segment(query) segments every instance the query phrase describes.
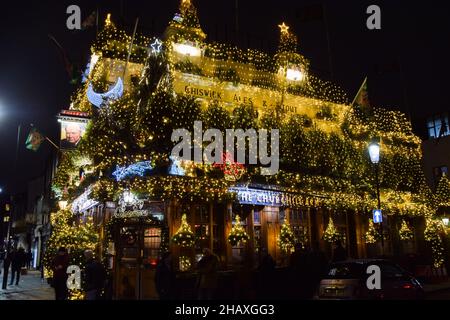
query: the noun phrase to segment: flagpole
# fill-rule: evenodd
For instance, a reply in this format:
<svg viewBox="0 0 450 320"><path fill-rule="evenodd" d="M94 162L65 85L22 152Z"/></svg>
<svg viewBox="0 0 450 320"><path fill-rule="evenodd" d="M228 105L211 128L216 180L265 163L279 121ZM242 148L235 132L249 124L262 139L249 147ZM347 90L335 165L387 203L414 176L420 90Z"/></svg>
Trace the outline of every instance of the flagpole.
<svg viewBox="0 0 450 320"><path fill-rule="evenodd" d="M14 167L14 171L16 174L17 170L18 157L19 149L20 132L21 130L21 124L19 123L17 131L17 135L16 148L16 157Z"/></svg>
<svg viewBox="0 0 450 320"><path fill-rule="evenodd" d="M46 136L45 139L51 144L59 151L60 149L53 141Z"/></svg>
<svg viewBox="0 0 450 320"><path fill-rule="evenodd" d="M139 20L139 18L137 18L135 24L132 38L130 44L129 51L128 49L128 54L124 70L123 75L123 82L125 85L125 78L127 66L129 62L131 55L131 53L135 37L138 24Z"/></svg>
<svg viewBox="0 0 450 320"><path fill-rule="evenodd" d="M353 106L356 100L356 99L361 91L363 87L367 80L367 76L366 76L359 89L353 100L351 104L351 106Z"/></svg>

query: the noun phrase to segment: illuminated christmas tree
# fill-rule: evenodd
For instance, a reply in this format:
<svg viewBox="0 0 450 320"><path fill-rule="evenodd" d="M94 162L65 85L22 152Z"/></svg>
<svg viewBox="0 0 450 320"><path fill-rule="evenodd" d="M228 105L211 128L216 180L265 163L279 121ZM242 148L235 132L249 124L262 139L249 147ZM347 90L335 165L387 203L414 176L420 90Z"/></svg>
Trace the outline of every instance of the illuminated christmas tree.
<svg viewBox="0 0 450 320"><path fill-rule="evenodd" d="M183 214L182 217L181 225L177 231L172 238L172 241L182 247L191 247L193 246L195 242L195 238L194 234L191 229L190 225L188 224L186 214Z"/></svg>
<svg viewBox="0 0 450 320"><path fill-rule="evenodd" d="M235 223L232 228L228 237L228 241L232 246L236 246L239 242L241 242L245 243L249 238L249 237L241 223L239 215L236 215L235 219Z"/></svg>
<svg viewBox="0 0 450 320"><path fill-rule="evenodd" d="M446 175L443 175L439 181L438 185L437 186L435 197L436 201L436 207L442 210L449 209L450 209L450 181L447 177Z"/></svg>
<svg viewBox="0 0 450 320"><path fill-rule="evenodd" d="M85 263L84 252L86 250L91 250L95 251L99 238L98 233L96 232L91 216L85 224L77 224L71 211L69 210L61 210L51 215L52 232L48 241L44 257L44 277L49 278L53 277L51 266L53 259L56 255L59 248L64 246L68 251L70 260L68 265L78 265L83 271ZM82 296L79 291L70 291L70 299L82 299Z"/></svg>
<svg viewBox="0 0 450 320"><path fill-rule="evenodd" d="M372 219L369 219L369 226L364 238L365 238L365 242L368 244L373 244L380 240L381 238L381 237L380 233L376 229Z"/></svg>
<svg viewBox="0 0 450 320"><path fill-rule="evenodd" d="M282 226L280 231L280 235L278 241L278 245L282 252L287 253L291 253L295 251L295 248L294 248L296 240L295 236L291 228L290 224L286 221Z"/></svg>
<svg viewBox="0 0 450 320"><path fill-rule="evenodd" d="M190 0L181 0L179 9L180 13L175 15L172 21L170 22L168 34L171 38L173 35L175 40L184 40L197 42L197 41L201 42L206 39L206 34L202 31L197 14L197 10L196 9Z"/></svg>
<svg viewBox="0 0 450 320"><path fill-rule="evenodd" d="M430 242L432 250L433 260L433 264L435 268L441 267L444 263L444 251L443 242L441 238L440 233L444 231L441 222L433 219L430 216L426 218L426 227L424 233L425 242L426 241Z"/></svg>
<svg viewBox="0 0 450 320"><path fill-rule="evenodd" d="M411 240L413 239L413 233L409 227L405 220L403 220L402 223L399 233L400 239L404 241Z"/></svg>
<svg viewBox="0 0 450 320"><path fill-rule="evenodd" d="M323 240L328 242L333 243L338 241L341 240L342 236L341 235L337 230L334 225L334 223L331 217L332 216L330 216L328 225L323 235Z"/></svg>

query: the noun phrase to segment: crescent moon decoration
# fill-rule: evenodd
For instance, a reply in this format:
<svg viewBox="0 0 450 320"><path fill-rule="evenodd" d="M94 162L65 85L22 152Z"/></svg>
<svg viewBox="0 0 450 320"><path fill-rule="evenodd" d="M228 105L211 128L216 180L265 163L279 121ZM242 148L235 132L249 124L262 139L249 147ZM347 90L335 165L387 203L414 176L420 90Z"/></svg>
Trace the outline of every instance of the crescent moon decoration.
<svg viewBox="0 0 450 320"><path fill-rule="evenodd" d="M89 101L90 102L94 105L99 108L106 104L107 103L112 100L115 100L119 98L123 95L124 88L122 79L119 77L116 83L112 89L105 93L97 93L93 90L92 83L90 83L87 92L87 97Z"/></svg>

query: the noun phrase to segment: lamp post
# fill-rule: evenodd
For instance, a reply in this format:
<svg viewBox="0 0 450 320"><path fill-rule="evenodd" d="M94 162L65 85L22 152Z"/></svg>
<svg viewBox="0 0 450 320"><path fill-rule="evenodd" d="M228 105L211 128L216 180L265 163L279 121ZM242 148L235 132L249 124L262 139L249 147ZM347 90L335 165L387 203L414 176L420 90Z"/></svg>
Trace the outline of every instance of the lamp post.
<svg viewBox="0 0 450 320"><path fill-rule="evenodd" d="M378 207L377 209L381 210L380 192L379 181L379 170L380 150L380 146L378 142L372 142L369 146L369 153L371 162L375 165L376 186L377 196L377 201ZM382 254L384 254L384 241L383 226L383 222L381 218L380 226L381 232Z"/></svg>

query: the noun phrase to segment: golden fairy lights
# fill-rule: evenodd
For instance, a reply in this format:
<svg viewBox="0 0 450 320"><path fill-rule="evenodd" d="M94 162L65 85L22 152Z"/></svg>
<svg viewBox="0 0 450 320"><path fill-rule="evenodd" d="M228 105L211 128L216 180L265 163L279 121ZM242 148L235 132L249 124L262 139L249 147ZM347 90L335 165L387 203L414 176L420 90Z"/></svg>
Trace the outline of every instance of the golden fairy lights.
<svg viewBox="0 0 450 320"><path fill-rule="evenodd" d="M182 247L191 247L193 246L195 242L195 238L194 234L191 229L190 225L188 224L186 214L183 214L182 217L181 221L181 225L177 231L172 238L172 241L176 244Z"/></svg>
<svg viewBox="0 0 450 320"><path fill-rule="evenodd" d="M235 246L241 243L246 243L249 238L249 237L241 223L240 216L236 214L235 218L235 222L228 236L228 242L233 246Z"/></svg>
<svg viewBox="0 0 450 320"><path fill-rule="evenodd" d="M374 223L372 219L369 219L369 222L368 229L365 234L364 237L365 239L365 243L369 244L373 244L380 240L382 236L378 230L375 227Z"/></svg>
<svg viewBox="0 0 450 320"><path fill-rule="evenodd" d="M295 251L295 247L296 239L294 234L289 223L290 222L285 221L282 226L281 228L279 237L277 242L279 247L282 252L289 254Z"/></svg>
<svg viewBox="0 0 450 320"><path fill-rule="evenodd" d="M332 218L330 215L329 220L329 221L326 229L323 234L323 240L329 242L329 243L333 243L338 241L341 240L342 236L338 231L334 225L334 223Z"/></svg>

